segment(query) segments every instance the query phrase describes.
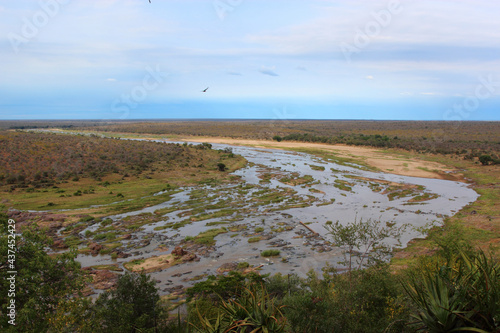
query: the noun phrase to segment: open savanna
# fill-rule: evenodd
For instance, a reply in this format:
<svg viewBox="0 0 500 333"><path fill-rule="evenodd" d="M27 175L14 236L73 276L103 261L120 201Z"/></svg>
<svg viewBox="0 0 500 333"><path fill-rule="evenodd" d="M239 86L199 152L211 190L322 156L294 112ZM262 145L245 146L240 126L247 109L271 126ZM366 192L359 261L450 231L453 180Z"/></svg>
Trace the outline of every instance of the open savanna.
<svg viewBox="0 0 500 333"><path fill-rule="evenodd" d="M180 186L231 181L235 179L229 173L220 171L219 164L224 164L226 171L233 171L245 165L246 161L241 157L231 153L211 149L210 145L186 145L104 138L92 136L46 133L5 131L0 134L0 187L3 204L11 208L26 210L51 210L89 208L78 213L92 213L98 216L133 210L165 201L170 191ZM168 191L162 195L152 196L161 191ZM93 205L99 205L103 207L88 208Z"/></svg>

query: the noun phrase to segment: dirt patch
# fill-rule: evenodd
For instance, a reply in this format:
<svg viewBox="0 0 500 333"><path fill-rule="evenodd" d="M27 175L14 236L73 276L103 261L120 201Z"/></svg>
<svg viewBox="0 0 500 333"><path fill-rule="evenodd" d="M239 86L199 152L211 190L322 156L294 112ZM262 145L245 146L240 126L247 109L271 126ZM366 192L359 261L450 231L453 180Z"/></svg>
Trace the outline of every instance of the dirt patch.
<svg viewBox="0 0 500 333"><path fill-rule="evenodd" d="M168 255L153 256L149 258L145 259L141 259L133 260L129 262L124 264L124 267L128 270L134 272L141 272L148 273L160 271L166 269L175 265L179 263L173 254L166 254Z"/></svg>
<svg viewBox="0 0 500 333"><path fill-rule="evenodd" d="M155 256L145 259L136 259L126 263L123 266L128 270L134 272L141 272L148 273L160 271L166 269L175 265L181 264L187 262L200 260L195 254L187 251L178 246L170 254Z"/></svg>
<svg viewBox="0 0 500 333"><path fill-rule="evenodd" d="M261 148L267 148L284 149L297 148L318 149L334 153L341 157L345 157L354 159L369 165L387 173L416 177L464 181L464 176L456 172L456 170L442 164L435 162L421 160L404 156L397 153L375 148L343 145L332 145L315 143L293 142L280 142L265 140L259 140L239 139L216 137L183 137L180 141L203 142L249 146Z"/></svg>

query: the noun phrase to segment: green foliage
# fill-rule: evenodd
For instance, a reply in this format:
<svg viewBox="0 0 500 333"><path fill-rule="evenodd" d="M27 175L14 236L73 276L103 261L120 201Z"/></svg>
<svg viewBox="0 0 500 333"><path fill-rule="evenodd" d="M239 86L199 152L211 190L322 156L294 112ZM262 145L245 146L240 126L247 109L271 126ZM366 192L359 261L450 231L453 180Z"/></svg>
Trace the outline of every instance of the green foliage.
<svg viewBox="0 0 500 333"><path fill-rule="evenodd" d="M483 165L487 165L491 163L492 161L493 163L493 158L489 155L483 155L479 156L479 162Z"/></svg>
<svg viewBox="0 0 500 333"><path fill-rule="evenodd" d="M84 312L80 308L74 312L73 305L79 304L79 300L75 299L74 295L78 296L84 287L84 279L79 263L75 261L77 253L73 250L57 255L48 255L45 251L52 243L51 239L47 237L45 231L38 228L35 223L22 230L22 236L16 235L15 254L15 269L8 268L8 250L14 249L9 245L7 228L8 218L1 208L0 213L0 291L1 314L0 325L5 330L14 328L6 323L9 318L5 315L7 311L6 307L10 300L7 293L10 284L8 279L12 276L6 272L13 270L17 271L15 278L16 331L31 332L31 331L44 332L50 328L51 323L57 319L61 309L67 309L66 315L69 323Z"/></svg>
<svg viewBox="0 0 500 333"><path fill-rule="evenodd" d="M399 242L400 236L407 226L405 225L398 227L390 223L386 223L384 227L381 222L370 219L366 221L354 219L355 221L345 226L338 221L333 224L327 224L325 226L335 245L344 248L344 261L340 262L348 267L350 272L353 268L353 258L355 265L357 262L358 269L362 269L365 257L368 265L382 262L389 257L392 252L392 247L382 242L387 238L391 238Z"/></svg>
<svg viewBox="0 0 500 333"><path fill-rule="evenodd" d="M214 276L212 275L208 276L207 280L197 283L186 291L189 298L200 297L209 298L214 300L220 297L223 299L228 299L234 295L241 294L242 291L247 284L253 282L262 282L265 277L254 273L244 275L239 272L233 271L225 275Z"/></svg>
<svg viewBox="0 0 500 333"><path fill-rule="evenodd" d="M443 265L437 264L433 270L427 269L421 270L421 273L410 277L408 282L403 280L402 284L406 292L418 308L418 312L415 317L420 325L418 329L430 332L468 331L483 332L497 332L500 328L500 265L482 251L471 253L458 252L454 258Z"/></svg>
<svg viewBox="0 0 500 333"><path fill-rule="evenodd" d="M100 295L95 304L94 308L96 327L96 332L139 332L145 329L155 328L156 324L156 315L160 310L158 306L159 296L154 281L149 276L142 274L126 273L118 279L116 290L106 291Z"/></svg>
<svg viewBox="0 0 500 333"><path fill-rule="evenodd" d="M280 251L275 249L269 249L261 252L261 256L265 257L278 256L280 255Z"/></svg>
<svg viewBox="0 0 500 333"><path fill-rule="evenodd" d="M247 262L240 262L237 264L237 268L240 269L245 269L249 267L251 265Z"/></svg>
<svg viewBox="0 0 500 333"><path fill-rule="evenodd" d="M227 168L225 164L223 163L218 163L217 166L218 170L222 172L226 170Z"/></svg>
<svg viewBox="0 0 500 333"><path fill-rule="evenodd" d="M251 284L244 288L242 293L228 300L221 299L217 306L218 312L216 316L211 319L197 311L200 323L196 330L203 332L236 332L275 333L286 332L287 321L282 312L283 306L277 305L276 300L270 297L266 289L263 285Z"/></svg>
<svg viewBox="0 0 500 333"><path fill-rule="evenodd" d="M285 306L284 311L293 332L332 332L332 328L335 328L334 332L402 332L408 317L408 310L395 277L390 272L387 265L377 265L364 270L353 271L351 279L347 274L325 274L323 279L318 278L315 273L310 273L306 280L301 280L300 285L291 283L293 292L287 293L282 302Z"/></svg>
<svg viewBox="0 0 500 333"><path fill-rule="evenodd" d="M248 243L252 243L259 242L261 239L261 237L259 236L255 237L252 237L248 239Z"/></svg>

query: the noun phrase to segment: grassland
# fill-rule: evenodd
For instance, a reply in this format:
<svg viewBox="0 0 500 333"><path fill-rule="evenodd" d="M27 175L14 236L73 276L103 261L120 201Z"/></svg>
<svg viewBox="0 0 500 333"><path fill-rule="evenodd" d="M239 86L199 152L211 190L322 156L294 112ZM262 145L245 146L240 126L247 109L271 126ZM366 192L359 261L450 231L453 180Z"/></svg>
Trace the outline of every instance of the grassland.
<svg viewBox="0 0 500 333"><path fill-rule="evenodd" d="M500 167L496 165L486 166L462 159L439 156L428 156L429 159L461 169L475 190L480 196L476 201L465 207L453 216L446 218L444 226L431 228L427 238L412 241L407 248L395 254L393 265L397 267L405 267L414 262L421 256L435 253L440 245L450 246L462 243L481 248L486 251L491 251L496 257L500 258L500 172Z"/></svg>
<svg viewBox="0 0 500 333"><path fill-rule="evenodd" d="M0 136L0 154L4 157L0 166L0 191L7 194L3 202L7 207L25 210L29 209L38 210L80 209L79 214L109 215L138 209L167 201L179 186L236 181L229 173L245 165L246 160L233 154L212 149L205 145L185 145L110 139L88 136L79 136L62 134L3 132ZM217 163L223 163L226 167L226 172L220 172Z"/></svg>

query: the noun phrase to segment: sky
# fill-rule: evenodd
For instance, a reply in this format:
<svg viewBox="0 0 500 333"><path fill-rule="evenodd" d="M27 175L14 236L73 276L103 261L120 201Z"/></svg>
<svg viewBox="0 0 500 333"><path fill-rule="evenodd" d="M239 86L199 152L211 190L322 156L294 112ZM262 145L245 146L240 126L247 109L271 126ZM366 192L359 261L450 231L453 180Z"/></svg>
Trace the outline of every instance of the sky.
<svg viewBox="0 0 500 333"><path fill-rule="evenodd" d="M446 1L424 0L155 0L70 0L0 0L0 119L185 119L190 118L273 119L348 119L413 120L500 120L500 2L488 0L464 0Z"/></svg>

